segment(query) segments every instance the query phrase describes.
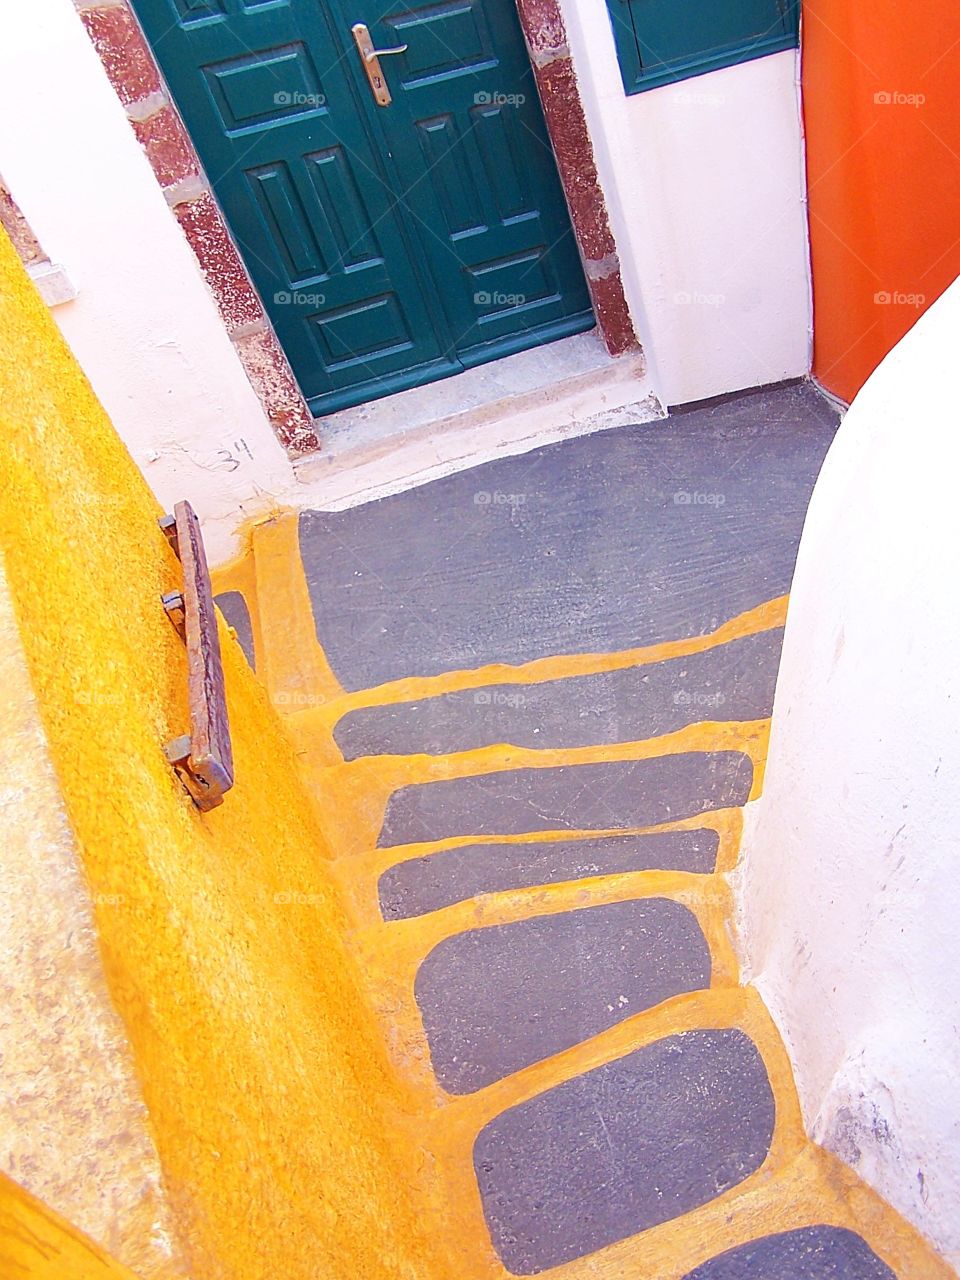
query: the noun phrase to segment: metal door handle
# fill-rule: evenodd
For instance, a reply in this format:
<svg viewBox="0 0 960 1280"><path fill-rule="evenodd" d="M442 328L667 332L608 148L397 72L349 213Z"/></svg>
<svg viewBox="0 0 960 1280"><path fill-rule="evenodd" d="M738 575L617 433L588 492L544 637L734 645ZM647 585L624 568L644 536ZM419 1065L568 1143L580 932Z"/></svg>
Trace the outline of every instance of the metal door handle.
<svg viewBox="0 0 960 1280"><path fill-rule="evenodd" d="M379 57L393 55L397 55L406 52L409 46L405 44L394 48L384 49L371 49L365 55L365 60L369 62Z"/></svg>
<svg viewBox="0 0 960 1280"><path fill-rule="evenodd" d="M378 105L385 106L391 105L392 98L378 59L383 56L390 56L404 53L409 48L406 44L394 48L384 49L375 48L366 24L358 23L351 28L372 91Z"/></svg>

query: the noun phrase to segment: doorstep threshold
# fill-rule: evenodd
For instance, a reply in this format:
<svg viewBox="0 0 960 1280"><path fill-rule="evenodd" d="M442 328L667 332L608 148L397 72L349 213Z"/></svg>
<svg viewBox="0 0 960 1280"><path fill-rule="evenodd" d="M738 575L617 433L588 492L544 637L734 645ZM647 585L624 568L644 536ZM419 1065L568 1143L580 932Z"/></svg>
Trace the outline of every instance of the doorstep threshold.
<svg viewBox="0 0 960 1280"><path fill-rule="evenodd" d="M310 491L310 502L330 511L357 505L499 457L522 453L563 438L664 416L664 409L652 391L642 351L610 357L595 329L476 367L447 378L339 412L317 421L322 450L294 462L297 481Z"/></svg>

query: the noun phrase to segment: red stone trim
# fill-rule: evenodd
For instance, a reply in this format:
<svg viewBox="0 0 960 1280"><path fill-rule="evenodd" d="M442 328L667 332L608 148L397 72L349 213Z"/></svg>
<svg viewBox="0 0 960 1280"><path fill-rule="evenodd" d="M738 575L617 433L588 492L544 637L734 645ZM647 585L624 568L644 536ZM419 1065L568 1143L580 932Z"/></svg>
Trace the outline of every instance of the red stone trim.
<svg viewBox="0 0 960 1280"><path fill-rule="evenodd" d="M261 302L252 285L243 263L211 193L206 191L193 198L174 203L173 210L198 260L212 279L214 296L221 317L231 337L240 329L249 332L252 326L262 325L266 318Z"/></svg>
<svg viewBox="0 0 960 1280"><path fill-rule="evenodd" d="M28 266L49 262L49 257L44 251L29 223L17 204L1 175L0 178L0 226L5 230L24 265Z"/></svg>
<svg viewBox="0 0 960 1280"><path fill-rule="evenodd" d="M518 10L544 112L547 128L556 158L600 331L611 355L619 355L639 346L626 302L618 257L567 39L567 35L558 0L517 0Z"/></svg>
<svg viewBox="0 0 960 1280"><path fill-rule="evenodd" d="M75 0L82 20L155 175L193 251L245 371L281 444L293 455L315 452L321 447L317 427L204 176L199 157L164 86L160 71L127 0Z"/></svg>

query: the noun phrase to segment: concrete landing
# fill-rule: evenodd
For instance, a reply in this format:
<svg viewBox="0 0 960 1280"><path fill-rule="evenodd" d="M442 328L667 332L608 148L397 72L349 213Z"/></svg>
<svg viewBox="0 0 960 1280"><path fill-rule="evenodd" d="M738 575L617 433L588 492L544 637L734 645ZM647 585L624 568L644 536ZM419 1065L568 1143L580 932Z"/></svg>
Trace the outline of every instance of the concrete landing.
<svg viewBox="0 0 960 1280"><path fill-rule="evenodd" d="M607 652L707 633L724 621L788 591L811 487L836 427L837 415L810 385L803 384L756 391L674 417L563 442L481 466L344 512L304 512L300 518L300 545L320 643L341 685L353 690L412 675L431 675L498 662L520 663L551 654Z"/></svg>

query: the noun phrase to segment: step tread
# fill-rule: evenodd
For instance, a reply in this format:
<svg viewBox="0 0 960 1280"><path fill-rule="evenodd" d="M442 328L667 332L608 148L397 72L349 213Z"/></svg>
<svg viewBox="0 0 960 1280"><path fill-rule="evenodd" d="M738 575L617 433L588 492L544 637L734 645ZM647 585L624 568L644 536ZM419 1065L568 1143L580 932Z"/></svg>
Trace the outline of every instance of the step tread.
<svg viewBox="0 0 960 1280"><path fill-rule="evenodd" d="M492 684L410 701L356 709L342 717L333 730L336 743L347 761L368 755L425 753L444 755L500 743L543 749L614 744L658 737L702 721L749 721L770 717L783 635L780 627L719 644L698 653L610 671L537 682Z"/></svg>
<svg viewBox="0 0 960 1280"><path fill-rule="evenodd" d="M380 848L455 837L523 834L549 830L607 830L646 827L746 803L754 780L751 758L737 751L675 753L642 759L517 769L409 785L396 790L389 798L378 842Z"/></svg>
<svg viewBox="0 0 960 1280"><path fill-rule="evenodd" d="M434 1071L441 1086L453 1094L469 1093L594 1036L621 1021L680 994L710 987L712 956L695 914L682 904L663 897L615 902L462 932L441 941L425 958L416 975L415 994L427 1035Z"/></svg>
<svg viewBox="0 0 960 1280"><path fill-rule="evenodd" d="M683 1280L897 1280L896 1274L870 1248L861 1236L848 1229L822 1225L817 1225L761 1237L718 1255L686 1275Z"/></svg>
<svg viewBox="0 0 960 1280"><path fill-rule="evenodd" d="M500 1114L481 1130L474 1147L474 1164L491 1239L504 1265L515 1274L528 1275L578 1258L695 1209L737 1185L764 1164L773 1136L777 1108L766 1070L753 1040L738 1029L688 1031L664 1038L562 1084Z"/></svg>
<svg viewBox="0 0 960 1280"><path fill-rule="evenodd" d="M588 877L651 870L709 874L715 870L719 846L719 833L707 828L567 840L469 844L396 863L381 874L378 889L381 912L386 921L418 916L487 893L569 881Z"/></svg>

